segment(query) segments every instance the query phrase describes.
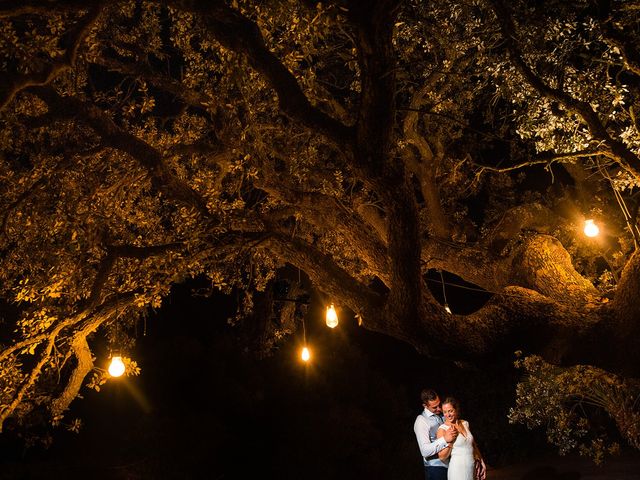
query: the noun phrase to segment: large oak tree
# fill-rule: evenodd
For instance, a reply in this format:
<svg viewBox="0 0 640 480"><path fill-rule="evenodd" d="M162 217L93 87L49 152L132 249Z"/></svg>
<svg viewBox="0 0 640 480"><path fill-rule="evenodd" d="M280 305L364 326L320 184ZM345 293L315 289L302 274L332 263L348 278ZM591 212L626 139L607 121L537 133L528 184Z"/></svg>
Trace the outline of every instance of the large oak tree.
<svg viewBox="0 0 640 480"><path fill-rule="evenodd" d="M272 300L290 269L301 271L312 287L360 319L362 326L403 340L428 356L471 361L489 357L511 358L515 349L538 355L522 364L547 382L559 405L598 397L630 444L640 445L635 378L640 367L640 323L637 194L640 181L640 137L637 118L640 70L638 2L593 0L523 2L386 0L302 1L185 1L24 0L0 5L0 189L0 285L2 298L19 309L20 317L0 353L0 424L44 411L58 420L98 366L92 352L105 338L122 343L127 324L162 302L173 284L198 276L225 292L243 292L238 321L255 321L261 349L272 348L298 326L296 308ZM491 294L491 299L474 313L447 312L428 284L438 270ZM537 395L522 385L519 421L529 421ZM580 232L585 218L596 218L603 232L591 240ZM284 296L295 297L302 289L289 277Z"/></svg>

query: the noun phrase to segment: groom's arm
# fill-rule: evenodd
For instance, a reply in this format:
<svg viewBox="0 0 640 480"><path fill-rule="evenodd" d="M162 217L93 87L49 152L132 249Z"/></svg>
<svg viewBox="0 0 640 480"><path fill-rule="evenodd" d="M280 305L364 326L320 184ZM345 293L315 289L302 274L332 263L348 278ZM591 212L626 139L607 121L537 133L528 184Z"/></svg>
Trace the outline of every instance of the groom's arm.
<svg viewBox="0 0 640 480"><path fill-rule="evenodd" d="M444 437L441 437L432 442L431 442L429 434L429 425L422 417L418 417L414 425L414 430L421 454L424 457L430 457L436 455L448 445Z"/></svg>
<svg viewBox="0 0 640 480"><path fill-rule="evenodd" d="M439 451L438 456L438 457L442 462L446 461L451 454L451 445L448 441L446 447ZM437 435L438 439L443 438L444 438L446 442L445 434L445 430L441 428L439 428L437 432Z"/></svg>

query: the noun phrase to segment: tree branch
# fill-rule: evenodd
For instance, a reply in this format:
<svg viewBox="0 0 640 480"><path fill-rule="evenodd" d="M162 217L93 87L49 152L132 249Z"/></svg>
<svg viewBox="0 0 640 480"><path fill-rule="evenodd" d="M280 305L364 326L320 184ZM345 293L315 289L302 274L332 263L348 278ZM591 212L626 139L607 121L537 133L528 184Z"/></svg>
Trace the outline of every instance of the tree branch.
<svg viewBox="0 0 640 480"><path fill-rule="evenodd" d="M96 305L99 300L102 289L115 263L118 258L132 258L143 259L162 254L171 251L181 250L185 246L181 243L174 242L174 243L141 247L130 245L110 245L106 247L107 254L101 261L91 289L90 294L86 301L86 308L91 308Z"/></svg>
<svg viewBox="0 0 640 480"><path fill-rule="evenodd" d="M94 308L96 308L100 299L100 293L117 259L126 257L142 259L182 248L184 244L178 243L171 243L169 244L145 247L140 247L128 245L112 246L107 247L108 254L101 261L94 279L90 293L85 302L80 306L80 310L64 323L63 328L70 326L80 321ZM7 356L17 351L49 338L58 326L54 324L50 329L40 334L31 337L7 347L0 352L0 361L4 360Z"/></svg>
<svg viewBox="0 0 640 480"><path fill-rule="evenodd" d="M50 0L46 1L38 0L4 0L0 6L0 18L8 18L28 14L48 14L52 11L75 11L89 7L94 7L103 2L99 0L64 0L54 1Z"/></svg>
<svg viewBox="0 0 640 480"><path fill-rule="evenodd" d="M353 130L311 105L293 75L267 47L257 25L234 9L229 7L221 0L202 2L191 0L174 0L170 2L182 9L193 13L203 20L203 24L222 45L245 56L252 67L263 76L278 95L279 107L283 113L311 129L319 132L339 145L350 144Z"/></svg>
<svg viewBox="0 0 640 480"><path fill-rule="evenodd" d="M533 290L513 286L505 288L500 294L495 296L481 309L469 316L457 316L453 321L439 327L440 331L435 332L444 345L449 345L449 353L460 353L464 352L472 357L497 352L522 348L536 350L542 349L545 356L557 363L571 361L571 356L576 354L567 349L580 350L580 342L575 344L567 339L576 340L593 332L594 323L587 320L584 314L577 313L572 306L560 303Z"/></svg>
<svg viewBox="0 0 640 480"><path fill-rule="evenodd" d="M397 14L398 1L380 0L371 2L355 0L350 3L350 17L357 29L357 42L358 60L361 72L361 94L356 126L356 146L355 159L361 168L365 167L377 177L381 175L390 149L393 128L395 120L395 56L393 51L392 38L394 22Z"/></svg>
<svg viewBox="0 0 640 480"><path fill-rule="evenodd" d="M395 58L392 41L393 30L399 2L384 0L372 2L355 0L349 3L349 15L357 30L356 44L361 73L362 90L356 128L356 144L353 154L355 167L361 174L363 178L383 200L388 221L388 250L390 259L391 283L387 312L396 322L401 319L415 326L422 313L422 280L420 274L420 240L418 210L414 194L402 165L391 161L390 155L395 119Z"/></svg>
<svg viewBox="0 0 640 480"><path fill-rule="evenodd" d="M610 2L600 0L597 2L599 9L597 19L602 33L606 40L615 47L617 47L622 57L625 68L636 75L640 77L640 53L635 45L632 45L629 41L629 36L622 33L615 27L613 17L611 19Z"/></svg>
<svg viewBox="0 0 640 480"><path fill-rule="evenodd" d="M144 141L120 128L101 110L95 106L84 102L74 97L63 97L49 87L32 87L31 91L45 101L49 106L52 114L63 116L77 115L100 135L106 144L129 155L148 171L157 189L179 202L195 209L206 218L210 216L206 206L206 201L199 194L183 181L175 176L167 167L160 152Z"/></svg>
<svg viewBox="0 0 640 480"><path fill-rule="evenodd" d="M588 128L592 136L610 149L607 155L620 164L637 178L640 179L640 159L620 141L613 138L589 103L574 98L562 90L550 87L532 69L524 60L522 53L516 39L515 27L509 12L502 0L490 0L494 7L508 51L513 62L526 81L542 95L559 102L566 110L579 116Z"/></svg>
<svg viewBox="0 0 640 480"><path fill-rule="evenodd" d="M83 384L84 378L93 368L92 354L86 339L86 335L76 335L72 341L70 347L75 357L77 363L70 376L65 387L58 397L53 400L51 406L50 410L53 417L60 415L67 409L69 405L77 396Z"/></svg>
<svg viewBox="0 0 640 480"><path fill-rule="evenodd" d="M517 170L535 165L545 164L548 165L556 161L571 160L573 159L597 156L606 156L610 154L610 152L603 150L589 150L591 149L574 152L562 152L558 153L554 152L544 152L534 157L530 160L508 167L495 167L486 165L482 165L471 161L472 164L480 169L478 175L482 174L485 171L489 171L501 173Z"/></svg>
<svg viewBox="0 0 640 480"><path fill-rule="evenodd" d="M85 324L74 337L74 342L81 338L85 338L91 332L114 315L118 308L122 308L122 302L133 302L137 292L127 292L116 295L96 308L85 308L80 312L58 323L48 332L39 336L48 341L41 352L38 362L32 367L26 379L21 385L13 399L0 413L0 433L4 422L22 402L25 395L34 385L44 366L50 359L58 335L65 329L79 324L85 320ZM16 344L0 352L0 361L10 353L16 350ZM82 370L72 373L72 381L79 382L77 376L81 375ZM81 368L86 368L86 363L84 359ZM64 404L61 398L59 408Z"/></svg>
<svg viewBox="0 0 640 480"><path fill-rule="evenodd" d="M424 97L433 87L436 81L445 74L439 73L430 76L419 90L412 97L408 111L403 123L403 132L409 144L413 145L419 154L418 158L411 149L405 149L405 157L409 168L416 176L420 183L421 192L426 204L426 210L429 214L432 233L436 236L442 238L450 237L450 227L443 210L440 199L440 192L435 180L435 173L437 169L437 164L435 156L429 144L424 137L418 133L418 113L420 108L424 103Z"/></svg>
<svg viewBox="0 0 640 480"><path fill-rule="evenodd" d="M626 264L617 287L612 306L617 315L615 317L619 323L616 328L617 334L620 338L635 338L640 332L639 324L640 314L640 302L638 302L638 293L640 290L640 251L636 251Z"/></svg>
<svg viewBox="0 0 640 480"><path fill-rule="evenodd" d="M373 320L380 317L384 299L364 285L354 279L334 262L332 258L319 252L310 244L299 239L289 237L282 234L275 233L270 235L262 245L284 260L304 270L316 287L334 298L339 298L353 311Z"/></svg>
<svg viewBox="0 0 640 480"><path fill-rule="evenodd" d="M20 386L11 402L0 411L0 432L2 432L2 427L4 422L13 412L22 401L26 393L34 384L40 374L43 367L49 360L58 334L64 329L80 321L90 313L86 309L78 314L68 318L64 321L60 322L49 332L44 336L47 340L44 350L40 353L40 357L36 364L32 367L30 372L26 379ZM15 345L3 351L0 357L0 360L8 355L10 352L15 350Z"/></svg>
<svg viewBox="0 0 640 480"><path fill-rule="evenodd" d="M200 91L187 88L180 82L169 77L163 76L153 71L147 64L139 63L126 63L122 61L111 58L99 58L95 63L111 71L124 75L143 78L155 87L168 93L178 98L190 106L206 109L211 107L214 103L214 99Z"/></svg>
<svg viewBox="0 0 640 480"><path fill-rule="evenodd" d="M62 57L54 61L48 65L40 72L22 75L18 74L4 74L0 83L0 111L2 111L13 99L17 93L29 87L47 85L61 73L71 68L75 65L77 54L80 46L88 34L91 28L100 17L105 7L104 3L94 3L89 11L70 32L69 46Z"/></svg>
<svg viewBox="0 0 640 480"><path fill-rule="evenodd" d="M358 218L354 218L345 207L333 197L317 192L303 192L290 190L283 187L283 182L278 182L277 177L268 177L275 181L266 181L258 186L274 197L292 206L284 212L288 218L300 211L304 212L303 218L313 225L325 231L337 230L366 264L368 268L378 276L382 282L389 285L390 281L387 249L378 239L372 229Z"/></svg>

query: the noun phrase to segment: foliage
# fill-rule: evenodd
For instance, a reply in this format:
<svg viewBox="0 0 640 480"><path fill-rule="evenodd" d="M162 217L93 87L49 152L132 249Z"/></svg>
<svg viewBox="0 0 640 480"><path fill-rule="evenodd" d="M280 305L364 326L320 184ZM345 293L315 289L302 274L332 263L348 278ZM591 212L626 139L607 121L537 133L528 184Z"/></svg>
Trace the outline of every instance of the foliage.
<svg viewBox="0 0 640 480"><path fill-rule="evenodd" d="M601 425L603 419L597 415L603 410L618 426L619 430L625 441L637 448L640 441L640 413L639 408L640 384L628 380L593 366L579 365L567 368L557 367L546 362L540 357L535 355L522 357L520 351L516 367L522 369L525 375L522 381L516 386L516 406L510 410L509 418L511 423L521 423L530 428L545 427L549 442L557 446L561 455L575 450L593 458L596 463L601 463L606 455L618 453L620 447Z"/></svg>
<svg viewBox="0 0 640 480"><path fill-rule="evenodd" d="M112 378L108 371L103 369L96 369L92 373L86 386L86 387L94 390L97 392L101 391L102 386L106 384L109 379ZM137 362L126 356L122 356L121 359L125 367L124 375L125 377L132 376L140 376L141 370L137 363Z"/></svg>

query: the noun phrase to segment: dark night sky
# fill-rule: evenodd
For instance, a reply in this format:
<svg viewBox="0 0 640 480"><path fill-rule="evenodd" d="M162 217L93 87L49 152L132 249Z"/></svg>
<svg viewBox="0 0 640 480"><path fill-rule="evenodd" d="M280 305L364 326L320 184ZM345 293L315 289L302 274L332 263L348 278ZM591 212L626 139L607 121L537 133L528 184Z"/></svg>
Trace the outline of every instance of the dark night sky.
<svg viewBox="0 0 640 480"><path fill-rule="evenodd" d="M244 353L237 340L237 331L225 325L235 306L228 298L190 298L190 287L180 286L148 322L148 335L139 337L134 356L143 370L140 377L110 382L101 393L85 390L84 399L75 400L69 417L80 416L85 424L80 434L58 432L49 451L34 447L23 458L17 444L3 440L1 478L203 478L220 479L247 478L251 475L277 479L353 479L421 479L421 463L413 431L413 420L420 411L419 392L423 386L434 386L444 395L452 393L461 399L474 432L489 461L495 465L524 456L532 445L541 445L539 436L507 424L506 416L513 394L514 372L506 358L503 366L466 366L430 361L418 355L409 345L359 328L353 318L342 318L340 326L332 331L323 325L321 306L312 302L306 322L308 341L313 350L313 362L306 367L298 359L300 331L271 357L260 361ZM464 308L463 297L451 292L450 301Z"/></svg>

